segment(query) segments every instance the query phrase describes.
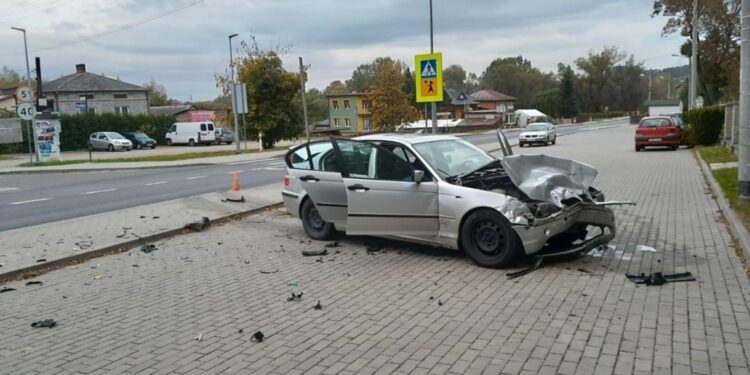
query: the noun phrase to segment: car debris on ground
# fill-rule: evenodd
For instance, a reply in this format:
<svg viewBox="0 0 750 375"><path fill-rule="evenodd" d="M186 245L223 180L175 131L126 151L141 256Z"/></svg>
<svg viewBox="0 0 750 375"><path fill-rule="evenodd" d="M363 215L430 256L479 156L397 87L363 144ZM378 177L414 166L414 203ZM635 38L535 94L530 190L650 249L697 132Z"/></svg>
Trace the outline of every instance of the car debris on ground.
<svg viewBox="0 0 750 375"><path fill-rule="evenodd" d="M10 292L11 291L15 291L16 289L3 286L1 290L0 288L0 293Z"/></svg>
<svg viewBox="0 0 750 375"><path fill-rule="evenodd" d="M38 328L52 328L56 326L57 322L53 319L45 319L43 320L42 320L31 323L31 327Z"/></svg>
<svg viewBox="0 0 750 375"><path fill-rule="evenodd" d="M336 242L329 243L324 246L327 248L334 248L341 247L341 245L338 241L334 241Z"/></svg>
<svg viewBox="0 0 750 375"><path fill-rule="evenodd" d="M202 217L201 221L193 222L184 225L184 229L186 229L194 231L201 231L207 228L210 224L210 219L207 217Z"/></svg>
<svg viewBox="0 0 750 375"><path fill-rule="evenodd" d="M252 337L255 341L260 342L262 342L263 341L265 336L264 335L261 331L258 331L254 333Z"/></svg>
<svg viewBox="0 0 750 375"><path fill-rule="evenodd" d="M143 245L140 249L143 253L147 253L147 254L152 252L158 250L156 246L153 244L145 244L147 245Z"/></svg>
<svg viewBox="0 0 750 375"><path fill-rule="evenodd" d="M696 278L689 272L675 274L669 275L665 275L661 272L657 272L647 275L643 272L639 275L633 275L629 274L625 276L636 284L644 284L648 286L656 286L665 284L669 282L677 282L696 281Z"/></svg>
<svg viewBox="0 0 750 375"><path fill-rule="evenodd" d="M323 308L323 307L320 302L320 300L318 300L316 305L314 306L313 307L314 310L322 310Z"/></svg>
<svg viewBox="0 0 750 375"><path fill-rule="evenodd" d="M301 252L303 256L323 256L328 255L328 253L326 249L321 249L323 250L302 250Z"/></svg>
<svg viewBox="0 0 750 375"><path fill-rule="evenodd" d="M43 285L43 282L41 281L29 281L24 285L28 286L37 285Z"/></svg>
<svg viewBox="0 0 750 375"><path fill-rule="evenodd" d="M643 245L637 245L635 249L635 251L650 252L652 252L656 253L657 251L654 247Z"/></svg>

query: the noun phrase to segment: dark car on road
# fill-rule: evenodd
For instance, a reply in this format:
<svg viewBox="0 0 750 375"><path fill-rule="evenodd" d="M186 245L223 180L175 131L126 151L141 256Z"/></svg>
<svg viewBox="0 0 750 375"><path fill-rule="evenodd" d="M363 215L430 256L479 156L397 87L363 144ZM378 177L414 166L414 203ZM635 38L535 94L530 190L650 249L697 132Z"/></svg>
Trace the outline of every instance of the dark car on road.
<svg viewBox="0 0 750 375"><path fill-rule="evenodd" d="M220 143L231 144L234 140L234 134L231 129L225 128L216 128L215 132L216 140L216 144L222 144Z"/></svg>
<svg viewBox="0 0 750 375"><path fill-rule="evenodd" d="M157 141L142 132L127 132L122 134L133 143L133 148L137 149L141 149L147 147L155 149L157 145Z"/></svg>
<svg viewBox="0 0 750 375"><path fill-rule="evenodd" d="M680 144L680 134L681 130L676 126L672 117L668 115L663 116L654 116L644 117L640 122L635 134L635 150L640 151L646 147L659 146L666 146L676 151Z"/></svg>

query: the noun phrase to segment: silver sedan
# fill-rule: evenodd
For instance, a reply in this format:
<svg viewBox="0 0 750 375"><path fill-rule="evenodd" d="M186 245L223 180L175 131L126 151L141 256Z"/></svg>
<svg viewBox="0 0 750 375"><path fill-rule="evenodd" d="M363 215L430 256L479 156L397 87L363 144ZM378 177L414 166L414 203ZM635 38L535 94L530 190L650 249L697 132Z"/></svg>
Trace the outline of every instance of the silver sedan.
<svg viewBox="0 0 750 375"><path fill-rule="evenodd" d="M556 130L554 125L550 123L531 123L519 134L519 139L518 141L519 147L523 147L524 145L539 144L547 145L552 144L556 144Z"/></svg>
<svg viewBox="0 0 750 375"><path fill-rule="evenodd" d="M615 235L614 214L606 205L622 202L604 202L603 194L590 186L598 172L592 166L570 160L542 155L516 155L497 159L463 139L451 136L427 135L380 134L355 138L311 142L290 149L285 158L287 168L282 195L288 212L301 219L305 231L312 239L325 240L338 230L347 234L380 236L463 250L480 266L496 268L507 266L520 254L563 254L586 251L610 241Z"/></svg>

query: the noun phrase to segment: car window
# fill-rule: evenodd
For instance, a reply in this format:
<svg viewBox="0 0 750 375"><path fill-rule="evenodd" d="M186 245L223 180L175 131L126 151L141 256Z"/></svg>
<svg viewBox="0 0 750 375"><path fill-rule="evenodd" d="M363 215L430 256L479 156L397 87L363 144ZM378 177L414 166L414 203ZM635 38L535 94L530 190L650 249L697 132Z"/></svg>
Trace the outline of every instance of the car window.
<svg viewBox="0 0 750 375"><path fill-rule="evenodd" d="M103 133L102 133L99 135L99 139L106 140L107 138L107 136Z"/></svg>
<svg viewBox="0 0 750 375"><path fill-rule="evenodd" d="M292 153L287 156L287 165L291 168L295 169L314 170L340 172L337 160L333 151L333 145L329 140L322 142L315 142L295 149Z"/></svg>
<svg viewBox="0 0 750 375"><path fill-rule="evenodd" d="M97 138L97 134L99 133L92 133L90 136L91 139L93 139Z"/></svg>
<svg viewBox="0 0 750 375"><path fill-rule="evenodd" d="M174 124L169 128L168 132L175 132L176 128L176 125Z"/></svg>
<svg viewBox="0 0 750 375"><path fill-rule="evenodd" d="M526 129L524 130L529 131L543 131L547 130L547 125L543 124L535 124L533 125L528 125Z"/></svg>
<svg viewBox="0 0 750 375"><path fill-rule="evenodd" d="M210 123L208 125L208 130L213 131L214 129L214 125Z"/></svg>
<svg viewBox="0 0 750 375"><path fill-rule="evenodd" d="M373 159L374 155L373 151L374 145L362 142L344 141L337 141L337 143L343 159L343 163L350 177L363 178L375 178L375 173Z"/></svg>
<svg viewBox="0 0 750 375"><path fill-rule="evenodd" d="M413 181L413 168L411 163L404 158L408 159L408 155L404 154L402 149L402 156L390 151L387 149L370 143L349 141L337 141L340 152L350 177L398 181Z"/></svg>
<svg viewBox="0 0 750 375"><path fill-rule="evenodd" d="M409 181L413 181L413 168L410 163L397 155L382 148L378 148L376 151L376 155L375 178L379 180Z"/></svg>
<svg viewBox="0 0 750 375"><path fill-rule="evenodd" d="M640 123L640 127L644 128L659 127L668 127L672 125L671 121L667 119L661 118L657 118L659 119L648 119L644 120Z"/></svg>
<svg viewBox="0 0 750 375"><path fill-rule="evenodd" d="M207 129L206 124L200 124L200 130L202 131L206 131Z"/></svg>
<svg viewBox="0 0 750 375"><path fill-rule="evenodd" d="M378 145L382 147L391 152L398 157L406 161L411 165L413 169L425 171L422 181L431 181L433 180L428 170L417 156L408 148L400 144L391 142L382 142Z"/></svg>
<svg viewBox="0 0 750 375"><path fill-rule="evenodd" d="M459 139L449 139L436 141L418 143L413 146L416 150L429 165L443 177L454 176L472 171L492 161L494 158L481 149L466 141Z"/></svg>

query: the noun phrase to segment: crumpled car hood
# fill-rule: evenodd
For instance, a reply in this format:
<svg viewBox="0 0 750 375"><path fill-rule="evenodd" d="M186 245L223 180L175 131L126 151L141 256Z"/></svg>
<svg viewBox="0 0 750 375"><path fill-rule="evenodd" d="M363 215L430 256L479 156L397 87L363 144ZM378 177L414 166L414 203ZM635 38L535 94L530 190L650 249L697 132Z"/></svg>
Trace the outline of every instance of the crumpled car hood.
<svg viewBox="0 0 750 375"><path fill-rule="evenodd" d="M588 195L588 190L599 172L589 165L572 160L545 155L514 155L504 157L501 161L511 181L530 198L535 200L552 202L559 207L563 206L562 201L572 198L577 198L581 195Z"/></svg>

